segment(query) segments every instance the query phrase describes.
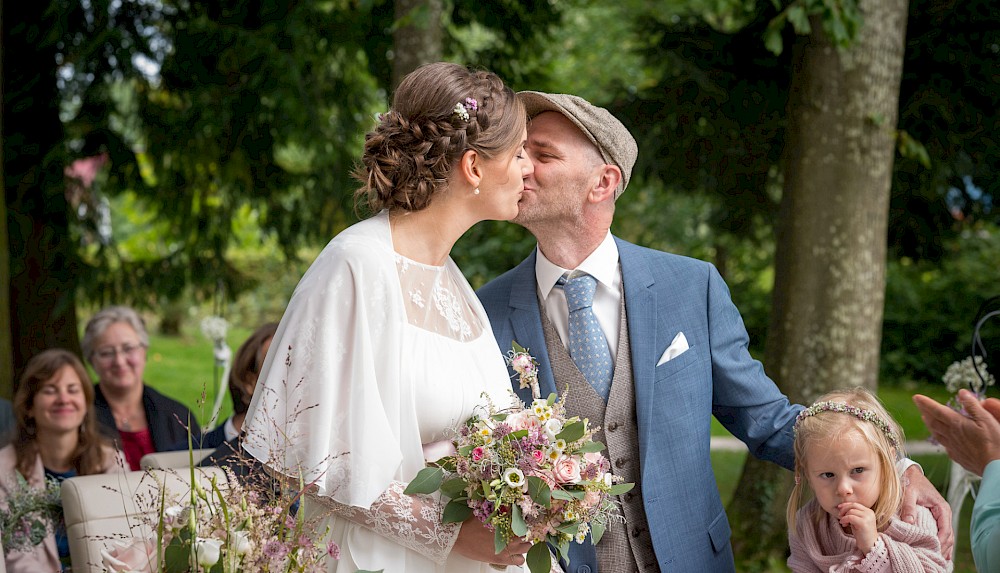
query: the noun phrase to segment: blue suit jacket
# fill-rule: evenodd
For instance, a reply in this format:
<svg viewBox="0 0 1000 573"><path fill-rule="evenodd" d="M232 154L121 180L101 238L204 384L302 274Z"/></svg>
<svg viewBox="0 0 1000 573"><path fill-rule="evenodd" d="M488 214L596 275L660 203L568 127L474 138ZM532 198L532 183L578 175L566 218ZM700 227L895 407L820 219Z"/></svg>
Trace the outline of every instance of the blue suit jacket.
<svg viewBox="0 0 1000 573"><path fill-rule="evenodd" d="M616 238L620 256L635 389L643 502L660 571L715 573L734 570L729 524L719 496L710 459L710 412L756 456L792 468L795 462L792 447L794 419L801 407L791 405L748 352L748 334L721 276L710 263L639 247ZM512 340L529 349L539 362L541 395L557 391L545 343L536 291L534 252L521 264L484 286L478 293L486 309L501 350L507 352ZM598 572L594 548L588 543L571 545L569 573ZM661 355L679 332L683 332L691 348L675 358L657 367Z"/></svg>

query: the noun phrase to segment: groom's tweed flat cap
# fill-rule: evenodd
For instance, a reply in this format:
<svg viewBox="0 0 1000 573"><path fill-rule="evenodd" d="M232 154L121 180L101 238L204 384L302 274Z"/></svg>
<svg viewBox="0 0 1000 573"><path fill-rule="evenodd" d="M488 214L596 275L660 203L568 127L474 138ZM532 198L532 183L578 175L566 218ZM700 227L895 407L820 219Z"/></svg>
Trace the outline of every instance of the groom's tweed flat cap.
<svg viewBox="0 0 1000 573"><path fill-rule="evenodd" d="M592 105L587 101L577 96L565 94L554 94L532 91L522 91L517 94L526 107L528 117L532 118L545 111L556 111L567 117L596 145L606 163L615 165L622 171L622 179L615 193L615 200L621 195L627 186L631 176L631 172L637 157L638 150L636 142L626 127L606 109Z"/></svg>

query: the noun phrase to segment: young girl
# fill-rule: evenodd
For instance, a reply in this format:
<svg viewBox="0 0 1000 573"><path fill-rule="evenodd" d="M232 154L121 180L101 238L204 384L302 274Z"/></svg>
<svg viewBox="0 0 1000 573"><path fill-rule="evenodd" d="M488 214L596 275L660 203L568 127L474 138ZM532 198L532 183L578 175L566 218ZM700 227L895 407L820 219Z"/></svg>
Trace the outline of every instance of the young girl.
<svg viewBox="0 0 1000 573"><path fill-rule="evenodd" d="M952 563L942 555L934 518L926 508L919 507L915 525L904 522L897 517L903 488L894 463L902 454L903 432L876 397L862 387L830 393L799 414L795 427L795 485L788 505L789 539L791 550L787 565L795 572L943 572L952 570ZM806 484L815 497L803 506L802 494Z"/></svg>

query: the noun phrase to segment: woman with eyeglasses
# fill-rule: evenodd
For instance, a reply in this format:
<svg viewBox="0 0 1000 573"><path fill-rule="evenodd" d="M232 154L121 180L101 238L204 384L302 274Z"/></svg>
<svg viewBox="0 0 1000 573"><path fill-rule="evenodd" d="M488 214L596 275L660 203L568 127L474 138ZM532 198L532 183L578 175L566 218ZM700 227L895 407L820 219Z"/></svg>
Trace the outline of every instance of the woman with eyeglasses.
<svg viewBox="0 0 1000 573"><path fill-rule="evenodd" d="M49 349L33 357L27 364L14 396L15 436L11 444L0 450L0 505L12 510L9 504L26 503L25 486L38 490L46 488L46 481L60 482L74 476L121 471L123 461L108 441L98 432L93 413L94 390L84 366L74 354L62 349ZM8 547L4 556L7 573L31 573L60 571L69 561L69 546L64 526L60 521L40 534L12 531L7 534L22 540L17 549Z"/></svg>
<svg viewBox="0 0 1000 573"><path fill-rule="evenodd" d="M146 385L143 378L149 340L144 321L133 309L123 306L112 306L99 311L87 324L81 344L85 358L90 362L98 378L95 390L95 411L98 423L112 435L120 445L130 467L134 470L140 469L139 461L145 454L171 450L174 444L187 442L188 430L200 440L201 430L194 416L187 407Z"/></svg>

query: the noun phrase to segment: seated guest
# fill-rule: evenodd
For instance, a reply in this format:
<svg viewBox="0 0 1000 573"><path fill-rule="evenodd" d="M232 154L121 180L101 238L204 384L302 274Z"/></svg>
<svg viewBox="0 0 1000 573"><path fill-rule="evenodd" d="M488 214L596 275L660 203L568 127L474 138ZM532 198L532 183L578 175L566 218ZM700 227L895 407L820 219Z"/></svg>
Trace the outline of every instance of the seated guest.
<svg viewBox="0 0 1000 573"><path fill-rule="evenodd" d="M244 463L253 459L242 452L239 442L239 438L248 407L256 387L258 377L272 339L277 328L277 323L267 323L256 330L238 349L229 376L229 391L233 403L234 413L224 424L206 435L202 442L202 447L217 449L200 464L203 465L216 465L230 468L239 476L245 477L251 469Z"/></svg>
<svg viewBox="0 0 1000 573"><path fill-rule="evenodd" d="M242 429L243 422L256 385L260 370L270 345L271 340L277 328L277 323L267 323L256 330L237 350L228 378L228 386L234 413L225 422L203 436L200 440L200 448L218 448L228 442L234 444ZM188 449L188 444L186 438L183 443L175 444L173 449Z"/></svg>
<svg viewBox="0 0 1000 573"><path fill-rule="evenodd" d="M182 441L186 443L189 429L195 437L200 435L200 428L194 416L187 407L146 385L143 378L149 340L144 321L132 308L121 306L111 306L100 311L87 323L81 345L85 357L91 364L98 377L95 401L97 422L120 444L130 468L134 470L140 469L139 461L145 454L171 450L173 445Z"/></svg>
<svg viewBox="0 0 1000 573"><path fill-rule="evenodd" d="M44 489L46 479L60 481L73 476L121 471L124 461L107 440L98 431L93 412L94 390L83 364L75 355L63 349L51 349L38 354L28 362L14 397L15 433L12 443L0 450L0 503L6 506L17 493L21 477L33 488ZM39 544L26 551L7 550L4 555L7 573L32 573L61 571L61 563L68 563L69 549L64 526L58 522Z"/></svg>

